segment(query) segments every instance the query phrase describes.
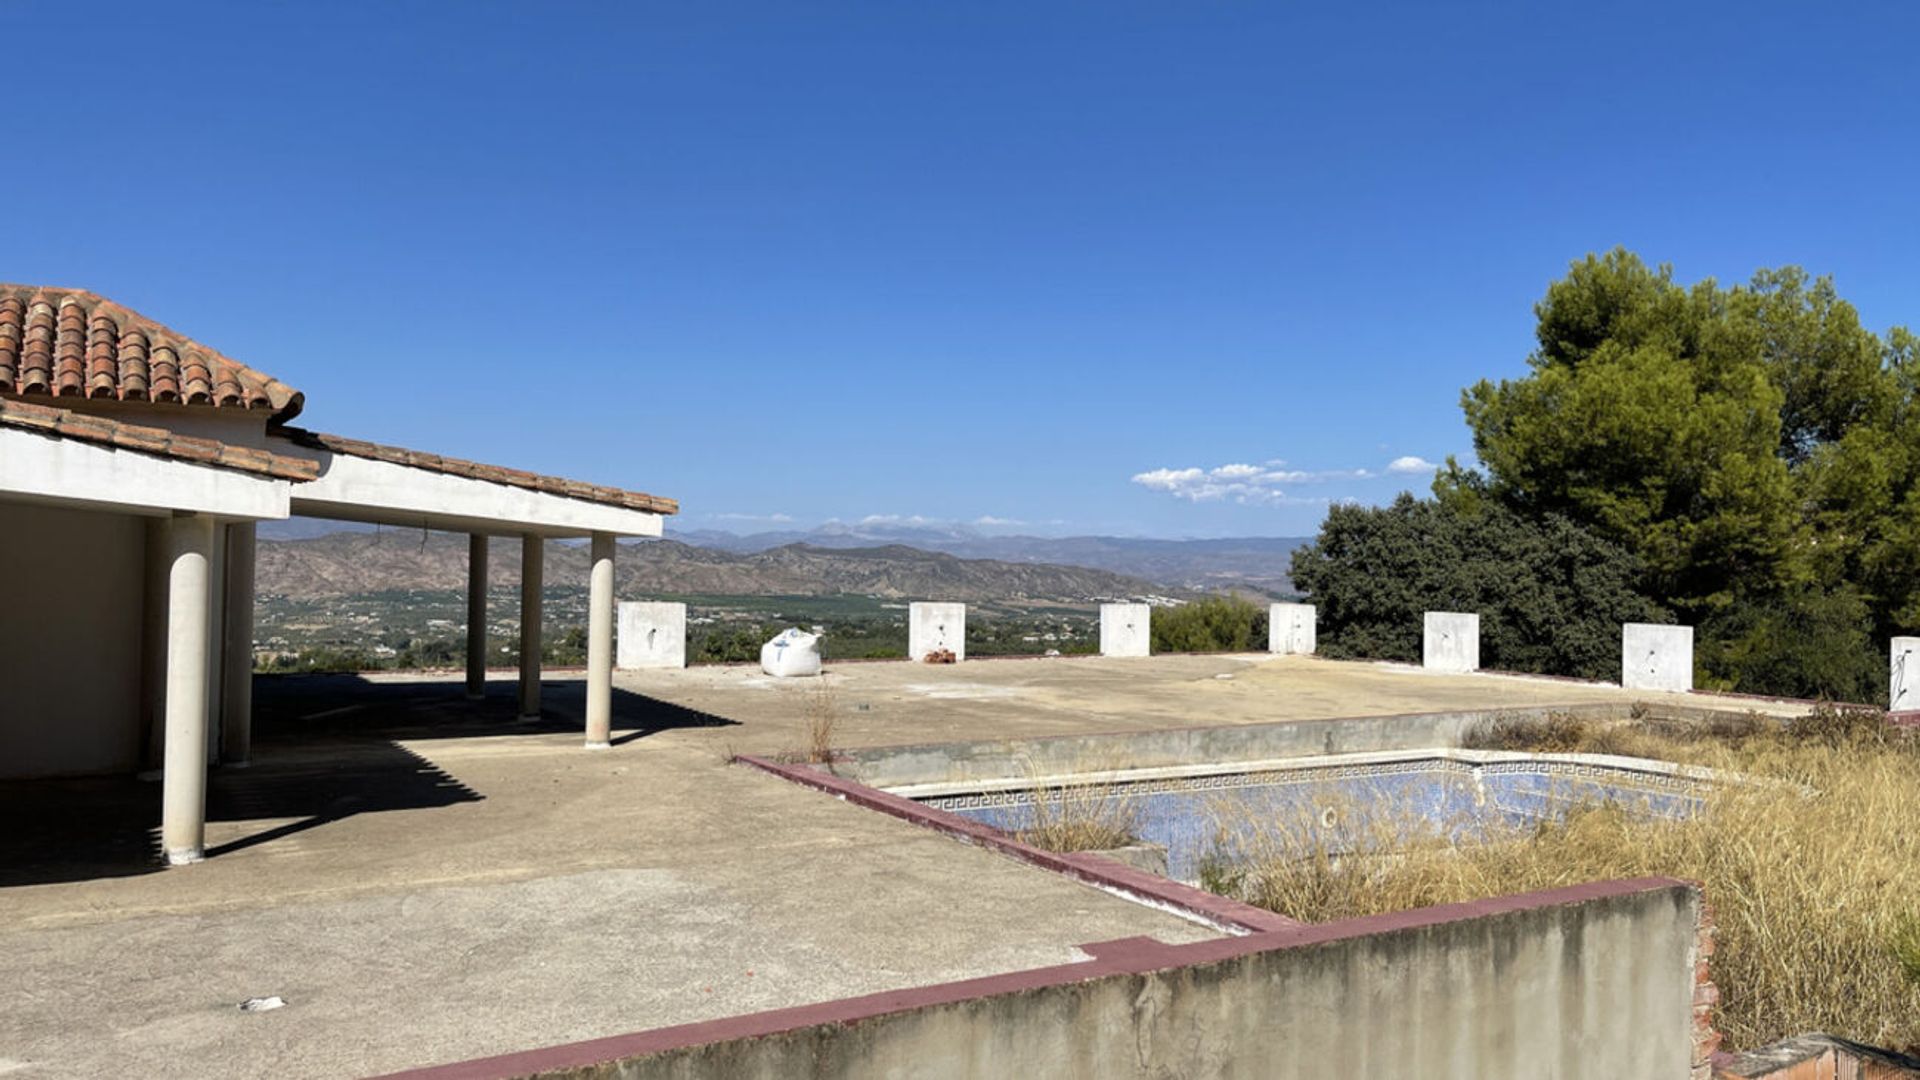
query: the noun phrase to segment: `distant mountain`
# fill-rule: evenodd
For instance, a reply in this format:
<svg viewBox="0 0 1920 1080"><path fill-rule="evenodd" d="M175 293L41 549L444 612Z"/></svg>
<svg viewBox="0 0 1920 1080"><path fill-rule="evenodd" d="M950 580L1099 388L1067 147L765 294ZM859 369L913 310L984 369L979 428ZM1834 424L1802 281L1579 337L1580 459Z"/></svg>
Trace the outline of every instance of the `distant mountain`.
<svg viewBox="0 0 1920 1080"><path fill-rule="evenodd" d="M1081 566L1145 579L1167 587L1203 591L1233 588L1282 595L1293 592L1288 574L1293 550L1312 542L1312 537L1261 537L1185 540L1084 536L1058 538L990 535L960 527L857 526L834 523L814 530L773 532L741 535L715 530L672 531L674 538L699 547L750 554L796 543L825 548L868 547L881 544L901 544L971 559Z"/></svg>
<svg viewBox="0 0 1920 1080"><path fill-rule="evenodd" d="M1026 562L970 559L898 545L866 548L829 548L798 543L751 553L722 551L669 540L623 543L616 558L616 590L623 595L862 595L904 599L939 599L978 603L1019 601L1077 603L1178 593L1147 581L1097 569ZM257 587L262 594L307 598L393 590L451 590L465 588L468 541L464 535L387 529L371 532L339 532L302 540L261 540L258 546ZM587 582L587 552L582 544L550 543L546 550L545 582L553 586L584 586ZM497 586L518 583L519 542L495 539L490 551L489 580Z"/></svg>

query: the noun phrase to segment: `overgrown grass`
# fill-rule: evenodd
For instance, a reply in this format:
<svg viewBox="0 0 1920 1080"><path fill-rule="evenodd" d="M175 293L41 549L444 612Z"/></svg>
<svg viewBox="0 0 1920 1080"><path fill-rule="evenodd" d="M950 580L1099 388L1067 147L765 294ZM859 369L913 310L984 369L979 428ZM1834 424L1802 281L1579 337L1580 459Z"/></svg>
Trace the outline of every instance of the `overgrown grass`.
<svg viewBox="0 0 1920 1080"><path fill-rule="evenodd" d="M1113 784L1097 783L1068 785L1036 783L1032 816L1027 826L1016 832L1017 838L1042 849L1062 853L1104 850L1126 846L1139 838L1141 808L1136 800L1124 797Z"/></svg>
<svg viewBox="0 0 1920 1080"><path fill-rule="evenodd" d="M1227 824L1264 838L1233 863L1211 866L1205 884L1297 919L1323 921L1607 879L1659 875L1702 881L1719 932L1712 974L1722 993L1715 1020L1731 1046L1749 1048L1814 1029L1910 1052L1920 1041L1920 748L1871 711L1825 708L1786 725L1755 717L1700 728L1648 720L1596 725L1567 718L1493 725L1475 740L1504 748L1622 753L1694 762L1794 783L1719 786L1698 815L1680 822L1652 820L1617 806L1588 806L1538 828L1508 828L1479 843L1453 842L1443 826L1408 816L1328 824L1314 820ZM1394 836L1391 855L1355 857L1368 829L1378 829L1381 851Z"/></svg>
<svg viewBox="0 0 1920 1080"><path fill-rule="evenodd" d="M839 717L838 699L833 685L822 676L817 683L808 689L804 712L807 742L805 752L805 761L815 764L828 764L834 760L833 736Z"/></svg>

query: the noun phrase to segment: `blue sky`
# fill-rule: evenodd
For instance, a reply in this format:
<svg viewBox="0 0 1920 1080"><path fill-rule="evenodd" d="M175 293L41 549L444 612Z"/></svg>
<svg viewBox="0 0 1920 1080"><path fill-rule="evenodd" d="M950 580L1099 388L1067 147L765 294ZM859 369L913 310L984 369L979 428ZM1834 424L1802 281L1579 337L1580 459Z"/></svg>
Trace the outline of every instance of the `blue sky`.
<svg viewBox="0 0 1920 1080"><path fill-rule="evenodd" d="M1920 71L1910 49L1920 18L1904 5L1577 5L1104 3L88 5L0 1L11 97L0 279L92 288L301 388L313 428L675 495L690 527L760 528L872 517L1005 522L1016 531L1194 536L1310 533L1331 499L1383 500L1427 485L1424 463L1471 451L1457 399L1468 382L1523 372L1533 303L1572 258L1621 243L1693 280L1793 262L1833 276L1873 328L1920 321Z"/></svg>

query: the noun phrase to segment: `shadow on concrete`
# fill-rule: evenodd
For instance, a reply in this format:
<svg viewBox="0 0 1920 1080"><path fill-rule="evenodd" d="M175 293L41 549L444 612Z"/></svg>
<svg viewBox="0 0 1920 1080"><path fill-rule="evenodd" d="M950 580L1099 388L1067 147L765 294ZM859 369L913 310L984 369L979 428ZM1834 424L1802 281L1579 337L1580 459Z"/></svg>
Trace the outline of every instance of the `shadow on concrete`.
<svg viewBox="0 0 1920 1080"><path fill-rule="evenodd" d="M260 822L261 829L207 849L208 858L300 833L360 813L432 808L482 800L483 796L422 757L389 740L368 737L331 745L324 754L261 755L250 769L213 768L208 777L207 818L208 822ZM159 834L162 786L157 780L111 777L6 782L0 785L0 819L18 824L0 834L0 887L136 875L164 869Z"/></svg>
<svg viewBox="0 0 1920 1080"><path fill-rule="evenodd" d="M533 722L519 719L515 685L506 679L491 683L482 700L468 700L460 677L387 680L355 675L256 676L253 764L245 769L214 767L209 774L207 821L259 823L243 836L209 847L206 855L215 858L311 830L357 814L435 808L479 801L485 797L401 743L446 738L583 733L584 681L543 682L543 715ZM159 845L161 783L124 776L0 782L0 887L145 874L164 868ZM615 688L613 699L614 744L624 744L674 728L725 726L737 722Z"/></svg>
<svg viewBox="0 0 1920 1080"><path fill-rule="evenodd" d="M375 679L356 674L255 677L255 740L319 733L377 732L387 738L409 740L584 732L585 682L579 679L542 682L542 716L535 721L519 718L517 686L505 678L489 682L483 699L467 699L463 678ZM613 744L618 745L675 728L734 726L738 722L615 687L612 694Z"/></svg>

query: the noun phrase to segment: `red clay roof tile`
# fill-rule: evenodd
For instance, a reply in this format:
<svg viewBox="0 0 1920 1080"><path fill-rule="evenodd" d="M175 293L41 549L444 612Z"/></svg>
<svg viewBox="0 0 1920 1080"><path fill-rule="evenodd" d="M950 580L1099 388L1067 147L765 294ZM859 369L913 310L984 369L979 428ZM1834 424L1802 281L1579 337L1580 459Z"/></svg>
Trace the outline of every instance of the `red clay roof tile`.
<svg viewBox="0 0 1920 1080"><path fill-rule="evenodd" d="M0 394L152 401L272 412L274 420L285 421L299 414L304 396L286 385L117 304L86 291L0 283Z"/></svg>

